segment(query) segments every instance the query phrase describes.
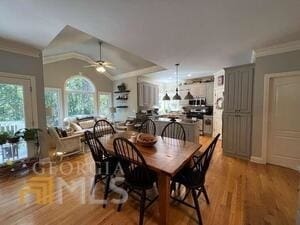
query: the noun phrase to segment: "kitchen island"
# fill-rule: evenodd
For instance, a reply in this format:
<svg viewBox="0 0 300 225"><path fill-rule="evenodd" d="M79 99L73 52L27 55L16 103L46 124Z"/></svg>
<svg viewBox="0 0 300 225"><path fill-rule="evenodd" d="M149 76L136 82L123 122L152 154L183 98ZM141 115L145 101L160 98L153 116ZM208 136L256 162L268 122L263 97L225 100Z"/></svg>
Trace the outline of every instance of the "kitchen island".
<svg viewBox="0 0 300 225"><path fill-rule="evenodd" d="M194 142L195 143L199 143L199 139L200 131L199 133L200 122L199 120L191 121L193 120L176 119L176 122L180 123L183 127L185 131L186 135L186 141ZM160 136L163 129L167 124L171 122L169 118L160 118L154 121L156 126L156 134Z"/></svg>

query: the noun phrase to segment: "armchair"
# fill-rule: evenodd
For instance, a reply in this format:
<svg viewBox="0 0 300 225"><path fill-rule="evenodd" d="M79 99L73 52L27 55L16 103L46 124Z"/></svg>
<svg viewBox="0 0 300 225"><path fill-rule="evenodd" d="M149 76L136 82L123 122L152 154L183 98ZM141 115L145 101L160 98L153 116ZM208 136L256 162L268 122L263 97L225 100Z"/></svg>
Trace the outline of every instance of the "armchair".
<svg viewBox="0 0 300 225"><path fill-rule="evenodd" d="M63 157L67 156L81 152L84 152L84 147L81 142L82 134L78 134L66 137L59 137L54 127L49 127L48 129L50 136L54 139L56 147L56 151L55 155L59 157L60 157L60 162L63 158Z"/></svg>

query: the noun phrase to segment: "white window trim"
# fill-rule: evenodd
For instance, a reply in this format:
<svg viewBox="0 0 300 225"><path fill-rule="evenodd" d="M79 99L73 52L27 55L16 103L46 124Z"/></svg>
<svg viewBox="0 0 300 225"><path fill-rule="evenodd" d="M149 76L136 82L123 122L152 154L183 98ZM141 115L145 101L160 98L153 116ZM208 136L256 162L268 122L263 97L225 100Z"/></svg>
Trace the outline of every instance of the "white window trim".
<svg viewBox="0 0 300 225"><path fill-rule="evenodd" d="M65 81L64 86L64 112L65 112L64 116L67 117L73 117L68 114L68 93L72 92L73 93L88 93L93 94L94 98L94 113L92 114L96 115L98 112L98 101L97 90L95 85L89 78L85 76L80 74L81 75L74 75L70 77ZM79 77L85 79L93 86L94 90L95 91L85 91L67 90L67 89L66 85L69 80L76 78L77 77Z"/></svg>
<svg viewBox="0 0 300 225"><path fill-rule="evenodd" d="M59 112L60 116L59 121L59 126L62 126L63 124L64 115L63 110L64 112L63 107L63 105L62 100L63 102L62 95L62 89L60 88L49 87L45 87L45 92L46 90L53 91L57 91L58 93L59 101L58 106L59 104Z"/></svg>

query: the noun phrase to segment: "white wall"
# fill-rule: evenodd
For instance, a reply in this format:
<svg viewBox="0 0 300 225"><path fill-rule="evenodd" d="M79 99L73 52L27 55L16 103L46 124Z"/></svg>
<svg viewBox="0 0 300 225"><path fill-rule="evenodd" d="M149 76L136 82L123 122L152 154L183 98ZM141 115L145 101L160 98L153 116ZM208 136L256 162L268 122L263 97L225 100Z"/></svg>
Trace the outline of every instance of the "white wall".
<svg viewBox="0 0 300 225"><path fill-rule="evenodd" d="M225 73L225 71L224 70L220 70L214 74L214 96L213 107L214 105L213 112L213 136L215 136L219 133L221 134L220 139L222 139L222 117L223 109L217 109L216 106L216 102L218 98L223 97L224 100L224 94L223 96L224 91L225 75L223 78L223 85L218 85L218 77L224 75Z"/></svg>

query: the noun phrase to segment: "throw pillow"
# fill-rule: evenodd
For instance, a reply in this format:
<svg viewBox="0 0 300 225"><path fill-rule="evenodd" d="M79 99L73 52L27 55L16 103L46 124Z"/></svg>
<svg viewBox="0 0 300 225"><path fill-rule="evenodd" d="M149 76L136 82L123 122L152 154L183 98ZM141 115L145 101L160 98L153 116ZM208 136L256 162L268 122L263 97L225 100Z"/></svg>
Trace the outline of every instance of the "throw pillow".
<svg viewBox="0 0 300 225"><path fill-rule="evenodd" d="M79 125L73 122L71 122L70 126L73 130L77 131L81 131L82 129Z"/></svg>

